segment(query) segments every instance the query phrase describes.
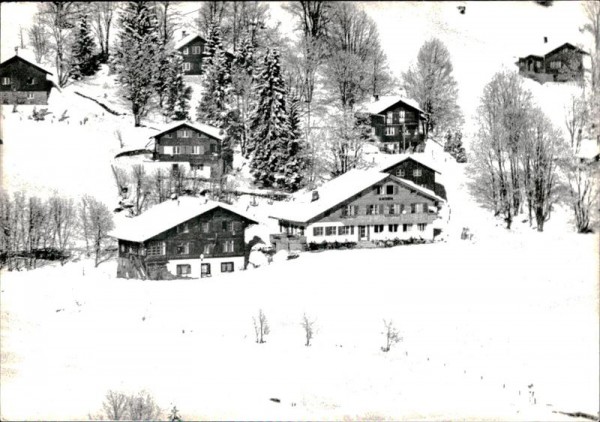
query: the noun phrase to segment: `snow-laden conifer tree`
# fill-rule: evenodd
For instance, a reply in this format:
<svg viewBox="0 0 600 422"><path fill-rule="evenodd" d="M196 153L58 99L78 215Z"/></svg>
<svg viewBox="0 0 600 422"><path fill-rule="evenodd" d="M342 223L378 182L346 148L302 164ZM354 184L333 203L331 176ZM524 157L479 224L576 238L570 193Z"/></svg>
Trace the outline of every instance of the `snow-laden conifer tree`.
<svg viewBox="0 0 600 422"><path fill-rule="evenodd" d="M252 42L250 33L247 33L235 52L235 56L232 63L231 75L233 88L234 101L234 105L240 118L236 120L237 126L235 129L236 137L239 141L242 154L248 159L248 155L246 149L250 135L250 131L248 123L251 112L256 104L256 99L253 87L255 76L255 47Z"/></svg>
<svg viewBox="0 0 600 422"><path fill-rule="evenodd" d="M86 15L82 15L75 38L72 48L72 60L71 77L76 80L80 79L84 76L89 76L94 74L98 69L98 62L97 57L95 54L96 46L93 35L88 24L88 19Z"/></svg>
<svg viewBox="0 0 600 422"><path fill-rule="evenodd" d="M286 91L279 61L279 53L275 50L267 50L258 80L257 89L258 104L253 114L251 124L251 135L248 150L251 155L250 167L256 183L264 187L273 187L281 189L290 190L297 188L301 181L301 173L304 167L300 144L297 138L298 130L291 134L290 120L286 103Z"/></svg>
<svg viewBox="0 0 600 422"><path fill-rule="evenodd" d="M141 119L147 114L151 99L155 91L155 83L158 72L158 65L160 54L160 48L157 17L154 8L153 2L145 2L127 2L122 10L119 21L120 32L118 37L114 55L114 65L117 76L117 81L121 87L123 96L130 101L134 118L135 126L140 126Z"/></svg>

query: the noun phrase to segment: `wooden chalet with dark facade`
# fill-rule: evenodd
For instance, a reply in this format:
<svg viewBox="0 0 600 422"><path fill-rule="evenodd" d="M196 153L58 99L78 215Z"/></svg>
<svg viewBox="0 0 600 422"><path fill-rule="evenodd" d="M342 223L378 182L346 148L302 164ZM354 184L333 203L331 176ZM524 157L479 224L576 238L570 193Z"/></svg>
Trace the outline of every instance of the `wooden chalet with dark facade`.
<svg viewBox="0 0 600 422"><path fill-rule="evenodd" d="M558 82L571 81L575 81L583 79L584 71L583 57L589 53L569 43L565 43L544 55L536 55L532 54L525 57L519 58L517 64L519 68L519 73L524 76L542 82L554 81Z"/></svg>
<svg viewBox="0 0 600 422"><path fill-rule="evenodd" d="M245 231L248 226L257 223L254 219L226 204L195 197L179 197L156 205L139 216L124 220L110 235L118 240L118 261L117 278L147 278L151 279L181 277L201 278L245 269L248 253L245 241Z"/></svg>
<svg viewBox="0 0 600 422"><path fill-rule="evenodd" d="M0 104L19 104L46 105L53 83L47 79L47 75L52 75L50 72L18 55L16 55L0 64Z"/></svg>
<svg viewBox="0 0 600 422"><path fill-rule="evenodd" d="M270 236L277 249L289 248L292 243L301 249L309 243L336 242L353 242L357 243L411 238L432 240L434 236L433 223L438 217L438 211L446 201L431 190L391 174L374 170L352 170L329 181L305 198L299 198L295 201L278 209L271 217L278 220L281 233Z"/></svg>
<svg viewBox="0 0 600 422"><path fill-rule="evenodd" d="M188 35L184 30L182 33L182 39L175 45L175 49L182 54L183 62L183 70L185 75L201 75L203 72L203 63L206 59L206 54L205 50L207 42L203 37L197 34L192 34ZM233 54L227 50L225 53L229 59L233 59Z"/></svg>
<svg viewBox="0 0 600 422"><path fill-rule="evenodd" d="M402 155L394 156L380 167L380 171L391 174L403 179L408 180L433 192L438 196L446 200L447 198L445 187L436 180L436 176L441 174L436 168L436 166L422 154L400 154Z"/></svg>
<svg viewBox="0 0 600 422"><path fill-rule="evenodd" d="M371 124L373 132L380 144L380 149L386 152L397 153L409 151L423 151L427 133L427 115L419 106L415 101L401 97L395 96L391 97L377 97L375 101L365 106L363 111L370 115Z"/></svg>
<svg viewBox="0 0 600 422"><path fill-rule="evenodd" d="M180 121L174 122L150 138L154 140L154 152L153 157L155 161L169 163L174 170L184 167L194 173L200 178L218 178L223 172L223 161L220 155L223 136L220 129L209 125Z"/></svg>

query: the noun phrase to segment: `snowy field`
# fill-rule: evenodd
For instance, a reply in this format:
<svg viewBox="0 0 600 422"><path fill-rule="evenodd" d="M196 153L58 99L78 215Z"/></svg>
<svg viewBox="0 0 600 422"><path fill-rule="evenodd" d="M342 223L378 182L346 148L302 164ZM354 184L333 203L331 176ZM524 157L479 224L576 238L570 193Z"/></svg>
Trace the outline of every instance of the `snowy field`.
<svg viewBox="0 0 600 422"><path fill-rule="evenodd" d="M176 404L184 419L374 419L568 420L552 410L598 412L598 344L597 236L536 234L514 235L499 233L472 243L452 238L447 243L380 249L304 253L297 259L212 279L184 281L139 281L114 279L116 263L110 262L95 270L86 261L59 267L2 275L2 417L8 420L53 419L80 419L99 410L106 390L136 391L146 388L166 410ZM392 319L405 339L388 353L383 353L383 319ZM272 327L266 344L255 344L252 320L262 307ZM306 348L300 323L303 313L317 320L313 345ZM535 404L528 397L531 383Z"/></svg>

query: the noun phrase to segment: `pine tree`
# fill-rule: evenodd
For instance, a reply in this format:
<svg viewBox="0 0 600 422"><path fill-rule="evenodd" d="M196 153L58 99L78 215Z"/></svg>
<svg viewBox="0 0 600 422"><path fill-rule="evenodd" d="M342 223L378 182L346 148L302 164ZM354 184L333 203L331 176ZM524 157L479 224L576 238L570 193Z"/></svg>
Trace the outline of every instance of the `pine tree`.
<svg viewBox="0 0 600 422"><path fill-rule="evenodd" d="M96 46L93 35L88 25L87 15L83 15L79 23L79 29L72 47L72 58L73 62L70 74L73 79L78 80L85 76L93 75L98 69L98 62L97 57L95 54Z"/></svg>
<svg viewBox="0 0 600 422"><path fill-rule="evenodd" d="M117 81L121 86L124 98L130 101L134 118L135 126L140 126L141 119L147 114L151 99L154 94L160 56L160 48L157 17L154 8L153 2L141 2L127 2L123 9L119 21L120 32L115 50L113 63L117 76Z"/></svg>
<svg viewBox="0 0 600 422"><path fill-rule="evenodd" d="M256 98L254 94L253 86L255 78L255 47L252 42L250 33L247 33L242 42L236 50L231 73L234 98L235 96L234 106L240 119L236 119L237 126L235 129L236 139L239 139L242 155L248 159L247 146L250 135L249 127L247 123L249 119L251 111L254 107L256 102Z"/></svg>
<svg viewBox="0 0 600 422"><path fill-rule="evenodd" d="M286 173L286 164L291 155L296 152L293 147L288 149L290 128L289 118L286 106L286 92L284 82L282 78L278 52L267 50L264 59L263 66L258 81L257 89L258 103L251 122L251 136L247 150L251 155L250 169L256 183L264 187L288 188L285 181ZM291 164L289 173L293 172Z"/></svg>
<svg viewBox="0 0 600 422"><path fill-rule="evenodd" d="M159 70L160 73L158 79L161 83L157 88L159 95L162 114L168 119L175 120L185 120L189 119L190 100L192 92L192 88L185 84L183 74L182 66L183 60L178 53L171 53L165 57L164 61Z"/></svg>
<svg viewBox="0 0 600 422"><path fill-rule="evenodd" d="M282 182L284 183L283 188L290 191L297 191L302 185L305 178L305 171L308 167L307 154L307 146L304 140L299 112L299 102L297 98L292 98L289 104L289 126L290 128L287 139L287 147L285 151L287 158L283 158L284 165L283 170L284 178Z"/></svg>

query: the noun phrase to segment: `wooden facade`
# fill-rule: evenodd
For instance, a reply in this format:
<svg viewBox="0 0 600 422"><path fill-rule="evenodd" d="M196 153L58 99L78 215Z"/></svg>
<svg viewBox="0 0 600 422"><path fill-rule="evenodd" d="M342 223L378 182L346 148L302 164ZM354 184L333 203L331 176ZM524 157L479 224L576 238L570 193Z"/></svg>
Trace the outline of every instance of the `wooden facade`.
<svg viewBox="0 0 600 422"><path fill-rule="evenodd" d="M559 82L581 80L584 75L583 56L589 54L579 48L569 43L565 43L557 48L542 56L534 55L530 55L519 59L517 63L521 75L531 78L540 82L556 81Z"/></svg>
<svg viewBox="0 0 600 422"><path fill-rule="evenodd" d="M371 114L371 125L373 129L373 133L380 142L383 150L387 152L398 153L408 151L422 151L426 138L426 117L425 113L411 105L401 100L399 100L390 106Z"/></svg>
<svg viewBox="0 0 600 422"><path fill-rule="evenodd" d="M198 75L202 74L202 67L204 52L206 41L203 37L197 35L183 40L183 42L177 45L177 50L182 54L183 62L183 70L186 75Z"/></svg>
<svg viewBox="0 0 600 422"><path fill-rule="evenodd" d="M47 104L50 91L52 87L52 82L47 79L47 75L51 73L17 55L0 64L0 103L5 104L20 104L43 105Z"/></svg>
<svg viewBox="0 0 600 422"><path fill-rule="evenodd" d="M179 277L210 276L223 272L233 272L246 266L248 254L244 238L245 231L248 225L256 222L221 207L217 207L177 225L142 242L136 242L118 239L119 249L118 255L119 261L117 276L131 278L152 278Z"/></svg>
<svg viewBox="0 0 600 422"><path fill-rule="evenodd" d="M155 143L154 150L154 160L165 162L172 162L177 169L177 162L187 162L192 170L198 170L200 174L209 174L211 178L218 178L223 172L223 161L220 156L221 150L221 139L199 129L195 126L187 123L181 123L170 128L154 136ZM205 171L208 166L209 171Z"/></svg>
<svg viewBox="0 0 600 422"><path fill-rule="evenodd" d="M433 223L438 217L437 211L445 200L435 195L429 194L391 174L378 182L357 192L320 213L302 221L295 221L282 216L276 217L279 221L280 232L289 235L294 235L308 243L315 242L365 242L417 238L433 240Z"/></svg>

